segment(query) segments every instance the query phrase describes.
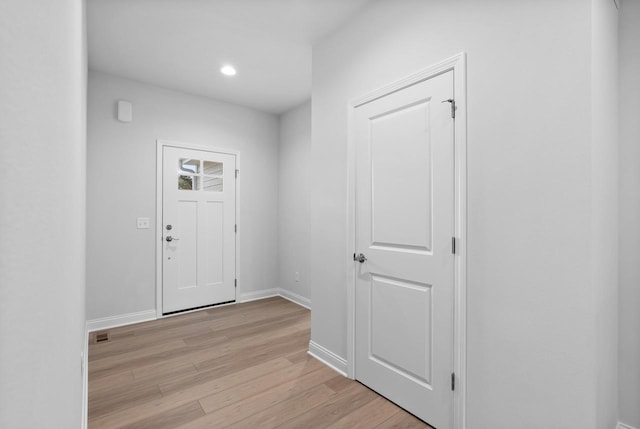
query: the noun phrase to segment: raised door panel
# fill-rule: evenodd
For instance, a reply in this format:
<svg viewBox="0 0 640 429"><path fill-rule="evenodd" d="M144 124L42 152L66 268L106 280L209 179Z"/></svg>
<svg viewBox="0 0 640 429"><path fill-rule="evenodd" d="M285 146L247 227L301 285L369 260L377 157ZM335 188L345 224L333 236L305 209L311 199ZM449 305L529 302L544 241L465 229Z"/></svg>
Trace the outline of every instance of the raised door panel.
<svg viewBox="0 0 640 429"><path fill-rule="evenodd" d="M431 250L431 161L429 127L430 100L426 99L382 113L370 119L371 183L372 218L371 225L372 245L402 249Z"/></svg>

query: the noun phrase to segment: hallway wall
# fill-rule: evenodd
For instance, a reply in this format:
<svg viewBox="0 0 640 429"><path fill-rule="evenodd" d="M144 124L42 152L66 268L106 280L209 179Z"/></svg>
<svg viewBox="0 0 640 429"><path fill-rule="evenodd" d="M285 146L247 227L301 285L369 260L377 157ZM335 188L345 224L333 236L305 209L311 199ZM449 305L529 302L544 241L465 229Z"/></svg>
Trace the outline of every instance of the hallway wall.
<svg viewBox="0 0 640 429"><path fill-rule="evenodd" d="M153 315L156 305L155 265L156 159L156 139L173 140L206 146L226 148L240 151L240 170L238 208L238 252L240 260L238 276L238 299L249 299L277 286L278 276L277 262L278 236L277 226L278 198L278 117L239 106L191 95L101 73L90 70L88 95L87 212L87 316L89 320L142 312ZM118 99L133 102L133 122L125 123L117 121L115 108ZM136 229L136 217L150 217L151 229Z"/></svg>
<svg viewBox="0 0 640 429"><path fill-rule="evenodd" d="M619 308L619 359L618 363L619 393L619 412L621 421L635 428L640 428L640 310L640 239L640 69L640 2L636 0L622 0L620 14L620 48L619 52L620 64L620 147L620 247L619 253L620 275Z"/></svg>
<svg viewBox="0 0 640 429"><path fill-rule="evenodd" d="M85 232L86 76L87 64L84 2L80 0L2 0L0 6L0 178L0 428L81 428L83 404L83 362L85 318Z"/></svg>
<svg viewBox="0 0 640 429"><path fill-rule="evenodd" d="M279 164L278 176L279 202L278 228L279 232L279 287L283 289L282 293L306 305L310 305L309 250L309 185L310 177L309 172L311 136L311 100L280 115Z"/></svg>
<svg viewBox="0 0 640 429"><path fill-rule="evenodd" d="M614 428L618 420L618 258L619 227L618 218L619 163L618 84L619 66L618 57L618 10L613 0L591 0L591 121L591 260L590 264L595 316L596 362L596 428Z"/></svg>
<svg viewBox="0 0 640 429"><path fill-rule="evenodd" d="M615 263L617 219L615 197L615 170L610 169L617 152L615 139L603 141L601 131L610 129L610 114L590 127L595 104L605 99L595 93L601 82L591 77L611 73L616 64L593 67L593 57L606 58L598 49L612 46L614 1L511 2L501 0L475 1L471 0L447 1L378 0L371 3L355 18L314 47L311 168L311 245L312 341L340 358L347 358L346 271L353 251L347 242L346 187L348 125L346 107L350 100L460 52L468 53L468 199L467 428L511 427L526 428L574 427L599 429L615 427L615 399L601 397L615 391L615 360L617 331L615 293L618 278ZM598 206L611 201L614 207ZM596 257L609 252L602 261Z"/></svg>

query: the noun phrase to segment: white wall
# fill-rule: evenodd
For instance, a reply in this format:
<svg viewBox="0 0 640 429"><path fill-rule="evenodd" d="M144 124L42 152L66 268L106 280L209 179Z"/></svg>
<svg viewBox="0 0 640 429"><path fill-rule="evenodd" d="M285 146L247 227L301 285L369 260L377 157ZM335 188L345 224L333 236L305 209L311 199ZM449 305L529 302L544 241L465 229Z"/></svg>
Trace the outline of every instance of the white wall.
<svg viewBox="0 0 640 429"><path fill-rule="evenodd" d="M620 25L620 174L620 237L619 344L619 412L621 421L636 428L640 428L640 265L640 194L640 21L640 2L636 0L623 0L621 4Z"/></svg>
<svg viewBox="0 0 640 429"><path fill-rule="evenodd" d="M603 291L616 286L611 254L594 270L595 256L612 249L616 242L602 237L616 227L603 221L605 215L615 215L615 207L601 212L593 206L600 202L616 202L603 194L614 186L610 170L615 151L602 148L600 137L589 125L592 115L592 90L592 15L598 10L588 1L445 1L382 0L374 2L340 30L314 47L310 222L311 244L312 341L342 357L346 357L346 265L354 250L347 247L346 224L347 101L462 51L468 53L468 363L467 428L474 429L494 427L543 428L577 427L603 429L598 424L610 420L610 405L601 399L598 390L611 391L611 357L596 353L597 346L615 346L615 340L605 341L605 333L615 332L615 325L597 329L597 323L610 317L609 301L602 303L597 298L613 296ZM607 38L609 21L603 17L602 38ZM592 184L604 177L606 181L602 188Z"/></svg>
<svg viewBox="0 0 640 429"><path fill-rule="evenodd" d="M152 86L96 72L90 70L88 102L87 209L87 318L92 319L121 315L154 309L156 304L155 267L156 153L156 139L167 139L240 151L240 179L238 223L239 230L238 243L239 260L238 279L238 296L260 290L276 288L278 275L277 264L278 235L277 231L278 191L278 117L246 108ZM116 100L127 100L133 103L133 122L119 123L115 117ZM136 229L136 217L151 217L151 229Z"/></svg>
<svg viewBox="0 0 640 429"><path fill-rule="evenodd" d="M295 294L290 296L303 298L302 303L310 304L309 253L309 159L311 140L311 102L309 101L281 115L280 120L279 164L279 287L284 289L283 294ZM299 281L295 280L295 272L299 273Z"/></svg>
<svg viewBox="0 0 640 429"><path fill-rule="evenodd" d="M46 0L8 0L0 2L0 158L0 313L0 428L76 428L81 425L82 399L81 353L84 348L85 306L85 158L86 48L84 4L81 0L64 0L53 2Z"/></svg>
<svg viewBox="0 0 640 429"><path fill-rule="evenodd" d="M591 57L591 130L592 134L591 157L592 178L591 227L592 243L591 266L596 315L595 321L596 349L596 392L596 428L615 428L618 416L618 340L618 156L618 10L613 0L592 0L591 33L592 52Z"/></svg>

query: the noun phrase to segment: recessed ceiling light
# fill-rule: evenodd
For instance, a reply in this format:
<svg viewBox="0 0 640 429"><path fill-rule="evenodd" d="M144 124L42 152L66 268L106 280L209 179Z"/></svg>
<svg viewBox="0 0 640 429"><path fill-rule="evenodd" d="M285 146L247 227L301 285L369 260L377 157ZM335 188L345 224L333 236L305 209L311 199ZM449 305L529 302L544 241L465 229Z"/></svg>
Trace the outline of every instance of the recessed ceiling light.
<svg viewBox="0 0 640 429"><path fill-rule="evenodd" d="M233 76L237 74L236 70L233 66L229 65L224 65L220 70L221 73L227 76Z"/></svg>

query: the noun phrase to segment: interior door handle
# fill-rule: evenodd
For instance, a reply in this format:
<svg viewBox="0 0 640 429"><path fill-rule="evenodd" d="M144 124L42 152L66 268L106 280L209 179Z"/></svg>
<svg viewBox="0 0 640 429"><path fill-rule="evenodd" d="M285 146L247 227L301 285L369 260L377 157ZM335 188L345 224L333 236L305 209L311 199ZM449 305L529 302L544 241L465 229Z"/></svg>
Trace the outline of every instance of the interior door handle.
<svg viewBox="0 0 640 429"><path fill-rule="evenodd" d="M354 252L353 259L355 261L359 261L357 262L363 263L367 260L366 256L362 253L359 253L357 256Z"/></svg>
<svg viewBox="0 0 640 429"><path fill-rule="evenodd" d="M179 238L177 238L170 236L168 236L164 239L168 242L177 241L179 241Z"/></svg>

